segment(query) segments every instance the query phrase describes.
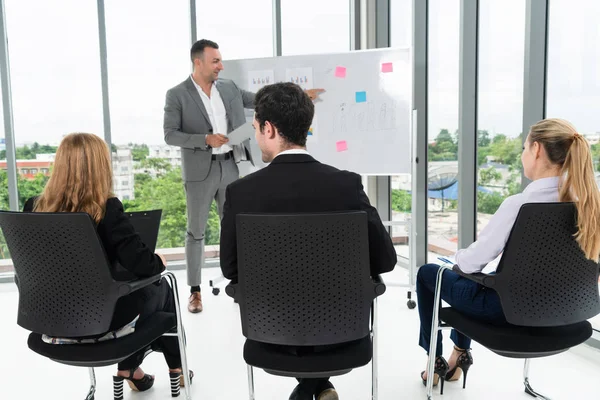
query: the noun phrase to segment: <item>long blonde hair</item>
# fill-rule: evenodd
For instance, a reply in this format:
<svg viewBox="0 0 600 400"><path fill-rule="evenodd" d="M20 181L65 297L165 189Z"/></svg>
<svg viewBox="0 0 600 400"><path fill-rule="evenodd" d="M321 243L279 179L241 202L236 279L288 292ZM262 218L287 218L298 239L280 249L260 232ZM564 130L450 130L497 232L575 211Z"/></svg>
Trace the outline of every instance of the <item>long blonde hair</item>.
<svg viewBox="0 0 600 400"><path fill-rule="evenodd" d="M550 162L561 167L561 174L562 180L559 192L559 202L574 202L577 209L578 231L575 236L578 243L587 258L598 262L600 257L600 192L595 179L592 157L590 146L586 139L578 133L574 126L566 120L558 119L545 119L532 126L529 136L530 143L537 142L544 146Z"/></svg>
<svg viewBox="0 0 600 400"><path fill-rule="evenodd" d="M34 211L43 212L87 212L97 224L104 217L107 198L113 197L112 190L112 172L110 155L107 144L98 136L86 133L73 133L64 137L57 150L52 172L43 192L34 205Z"/></svg>

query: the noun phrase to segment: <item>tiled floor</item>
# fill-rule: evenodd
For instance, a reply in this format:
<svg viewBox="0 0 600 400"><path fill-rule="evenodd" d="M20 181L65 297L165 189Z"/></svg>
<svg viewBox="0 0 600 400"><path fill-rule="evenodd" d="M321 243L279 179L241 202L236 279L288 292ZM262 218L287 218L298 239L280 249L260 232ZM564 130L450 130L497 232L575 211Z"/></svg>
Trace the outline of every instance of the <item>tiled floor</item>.
<svg viewBox="0 0 600 400"><path fill-rule="evenodd" d="M206 284L204 299L205 311L198 315L184 314L184 322L188 336L188 357L191 367L196 373L192 393L194 399L207 399L239 400L248 398L246 368L242 355L243 340L237 306L223 293L218 296L211 295ZM0 318L3 322L0 339L3 347L0 360L0 399L84 399L88 385L87 369L66 366L50 361L28 350L26 340L28 333L16 325L17 291L13 284L2 284L0 288ZM406 306L406 289L389 287L387 292L380 300L380 321L379 374L380 400L425 399L425 390L418 375L425 365L425 353L417 346L418 316L416 310L408 310ZM584 345L560 355L532 362L531 381L535 389L554 399L600 398L595 380L600 376L600 353ZM443 398L447 400L504 399L531 399L522 390L522 362L497 356L474 343L474 365L470 371L466 390L458 383L447 384ZM143 365L146 371L157 375L156 385L147 393L133 393L126 387L125 399L154 400L170 398L166 365L160 354L150 355ZM365 400L370 398L370 365L333 380L343 400ZM272 376L256 370L256 400L286 400L295 384L293 379ZM116 367L97 368L97 400L112 400L111 377ZM388 281L402 281L406 275L402 269L386 276ZM217 270L208 269L205 281L217 275ZM184 273L180 271L176 275L184 283ZM186 288L182 287L182 301L185 301Z"/></svg>

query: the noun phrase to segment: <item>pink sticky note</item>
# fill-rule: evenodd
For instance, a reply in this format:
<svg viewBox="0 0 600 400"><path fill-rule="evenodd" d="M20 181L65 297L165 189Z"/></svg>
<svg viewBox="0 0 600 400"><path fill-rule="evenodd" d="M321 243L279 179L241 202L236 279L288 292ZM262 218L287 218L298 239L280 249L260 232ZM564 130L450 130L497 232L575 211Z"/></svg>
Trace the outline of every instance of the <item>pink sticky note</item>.
<svg viewBox="0 0 600 400"><path fill-rule="evenodd" d="M345 78L346 76L346 67L337 66L335 70L335 77L341 78Z"/></svg>
<svg viewBox="0 0 600 400"><path fill-rule="evenodd" d="M348 149L346 141L338 141L337 143L336 141L336 146L337 152L340 152L345 151Z"/></svg>
<svg viewBox="0 0 600 400"><path fill-rule="evenodd" d="M388 73L393 72L393 63L389 62L390 63L382 63L381 67L381 71L384 73Z"/></svg>

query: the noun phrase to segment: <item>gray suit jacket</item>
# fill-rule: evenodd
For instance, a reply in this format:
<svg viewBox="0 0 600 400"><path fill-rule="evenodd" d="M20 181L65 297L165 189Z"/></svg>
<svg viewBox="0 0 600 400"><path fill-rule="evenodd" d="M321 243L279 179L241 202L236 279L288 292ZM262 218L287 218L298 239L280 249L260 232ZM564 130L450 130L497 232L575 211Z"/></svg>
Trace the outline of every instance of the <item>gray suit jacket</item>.
<svg viewBox="0 0 600 400"><path fill-rule="evenodd" d="M255 94L238 88L234 82L230 80L219 79L216 84L225 107L227 118L227 132L214 132L202 100L191 78L189 76L185 81L167 91L164 112L164 128L165 142L170 145L181 147L182 161L182 176L184 181L204 181L210 172L212 149L206 146L206 135L216 133L229 133L246 122L244 108L254 109L254 100ZM249 140L240 145L233 146L234 160L238 163L245 151L248 160L252 162Z"/></svg>

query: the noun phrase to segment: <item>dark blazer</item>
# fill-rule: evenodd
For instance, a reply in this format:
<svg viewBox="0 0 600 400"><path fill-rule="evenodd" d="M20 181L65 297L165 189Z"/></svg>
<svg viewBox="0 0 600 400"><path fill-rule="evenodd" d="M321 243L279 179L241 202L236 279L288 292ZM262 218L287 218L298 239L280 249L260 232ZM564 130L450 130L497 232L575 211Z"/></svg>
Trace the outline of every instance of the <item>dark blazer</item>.
<svg viewBox="0 0 600 400"><path fill-rule="evenodd" d="M368 228L371 275L392 271L397 261L397 256L390 237L375 208L371 206L362 186L361 178L358 174L339 170L331 166L323 164L306 154L284 154L275 158L270 165L231 184L227 188L223 219L221 224L220 255L221 266L224 276L236 283L238 274L237 270L236 215L240 213L256 212L273 213L296 213L363 210L368 214Z"/></svg>
<svg viewBox="0 0 600 400"><path fill-rule="evenodd" d="M117 198L109 198L106 203L106 210L104 218L98 224L96 228L111 266L111 272L115 280L128 280L156 275L162 272L165 268L159 256L154 253L143 243L125 214L121 201ZM121 298L117 303L110 330L121 327L133 320L139 313L148 294L143 289ZM29 198L24 206L24 212L32 212L35 198ZM120 269L119 264L124 270Z"/></svg>

